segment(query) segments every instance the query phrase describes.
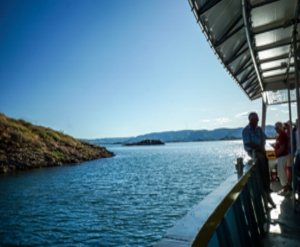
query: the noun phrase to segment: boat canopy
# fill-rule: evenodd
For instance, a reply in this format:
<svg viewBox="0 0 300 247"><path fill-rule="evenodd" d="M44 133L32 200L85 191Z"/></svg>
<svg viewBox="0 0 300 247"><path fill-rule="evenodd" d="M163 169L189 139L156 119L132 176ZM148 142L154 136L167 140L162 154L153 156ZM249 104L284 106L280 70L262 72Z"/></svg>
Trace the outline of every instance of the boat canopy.
<svg viewBox="0 0 300 247"><path fill-rule="evenodd" d="M251 101L263 97L267 105L288 103L288 88L290 87L291 97L291 101L296 101L295 85L296 81L295 64L300 64L294 61L295 55L300 56L293 51L299 51L300 38L300 34L297 37L297 32L300 33L299 16L299 0L189 0L190 5L198 23L206 37L212 49L225 68L239 86Z"/></svg>

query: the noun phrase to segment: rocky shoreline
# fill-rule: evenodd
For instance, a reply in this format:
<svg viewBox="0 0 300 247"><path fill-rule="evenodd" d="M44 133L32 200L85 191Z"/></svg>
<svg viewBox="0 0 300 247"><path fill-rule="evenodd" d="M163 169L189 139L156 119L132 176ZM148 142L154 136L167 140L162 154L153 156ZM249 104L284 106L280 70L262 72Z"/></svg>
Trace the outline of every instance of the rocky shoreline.
<svg viewBox="0 0 300 247"><path fill-rule="evenodd" d="M25 170L35 168L58 166L62 166L63 164L74 163L80 163L84 161L95 160L95 159L111 157L115 154L105 149L95 145L85 144L84 147L70 147L63 145L56 147L54 146L46 148L41 148L26 146L21 147L17 147L13 144L9 143L8 144L0 143L0 173L4 173L9 172L20 170Z"/></svg>
<svg viewBox="0 0 300 247"><path fill-rule="evenodd" d="M110 152L106 148L91 144L71 137L60 132L55 131L48 128L33 125L22 120L15 120L7 117L3 114L0 114L0 173L4 173L22 170L45 167L60 166L64 164L78 163L91 160L110 157L114 156L114 153Z"/></svg>

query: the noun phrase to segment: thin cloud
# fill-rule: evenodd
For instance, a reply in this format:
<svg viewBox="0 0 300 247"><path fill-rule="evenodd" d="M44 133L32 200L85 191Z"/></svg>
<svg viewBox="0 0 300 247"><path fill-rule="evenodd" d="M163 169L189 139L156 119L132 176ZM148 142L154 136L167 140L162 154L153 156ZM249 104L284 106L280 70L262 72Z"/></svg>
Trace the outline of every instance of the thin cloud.
<svg viewBox="0 0 300 247"><path fill-rule="evenodd" d="M208 119L205 119L201 120L201 122L208 122L212 121Z"/></svg>
<svg viewBox="0 0 300 247"><path fill-rule="evenodd" d="M214 125L224 125L222 124L227 123L231 121L229 118L218 118L213 121L215 122Z"/></svg>
<svg viewBox="0 0 300 247"><path fill-rule="evenodd" d="M243 117L248 117L248 115L252 112L256 112L257 114L257 111L253 110L251 111L243 112L238 114L235 116L236 118Z"/></svg>
<svg viewBox="0 0 300 247"><path fill-rule="evenodd" d="M241 113L240 113L235 116L236 118L248 116L249 114L249 112L243 112Z"/></svg>
<svg viewBox="0 0 300 247"><path fill-rule="evenodd" d="M290 112L286 110L282 110L283 113L288 113Z"/></svg>
<svg viewBox="0 0 300 247"><path fill-rule="evenodd" d="M274 107L270 107L269 106L268 110L274 111L278 109Z"/></svg>

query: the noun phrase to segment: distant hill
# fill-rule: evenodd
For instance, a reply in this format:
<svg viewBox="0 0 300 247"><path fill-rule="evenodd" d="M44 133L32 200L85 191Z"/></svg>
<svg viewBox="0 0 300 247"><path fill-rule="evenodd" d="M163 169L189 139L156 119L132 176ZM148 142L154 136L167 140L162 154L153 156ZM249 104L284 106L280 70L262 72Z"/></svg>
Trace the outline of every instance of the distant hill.
<svg viewBox="0 0 300 247"><path fill-rule="evenodd" d="M194 141L217 140L227 140L242 139L242 132L243 128L232 128L234 129L226 128L219 128L221 129L209 130L191 130L173 131L153 133L142 135L136 137L110 138L105 138L90 140L85 140L95 144L105 144L126 143L130 143L137 142L148 139L149 140L160 140L163 142L189 142ZM265 132L267 136L275 136L275 131L274 126L268 125Z"/></svg>

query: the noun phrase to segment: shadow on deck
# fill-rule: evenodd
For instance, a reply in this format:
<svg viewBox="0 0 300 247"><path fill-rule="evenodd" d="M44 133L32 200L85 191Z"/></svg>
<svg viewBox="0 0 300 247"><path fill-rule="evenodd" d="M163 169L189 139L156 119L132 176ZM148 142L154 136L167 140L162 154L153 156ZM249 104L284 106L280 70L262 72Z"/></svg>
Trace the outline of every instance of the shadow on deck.
<svg viewBox="0 0 300 247"><path fill-rule="evenodd" d="M269 228L269 232L266 238L264 238L264 247L271 247L276 246L281 247L294 247L292 246L299 247L300 245L300 213L295 213L293 207L293 200L291 199L291 195L286 197L277 195L277 191L281 190L281 186L279 182L272 182L271 188L274 192L271 195L277 207L271 210L270 214L271 218L271 223Z"/></svg>

